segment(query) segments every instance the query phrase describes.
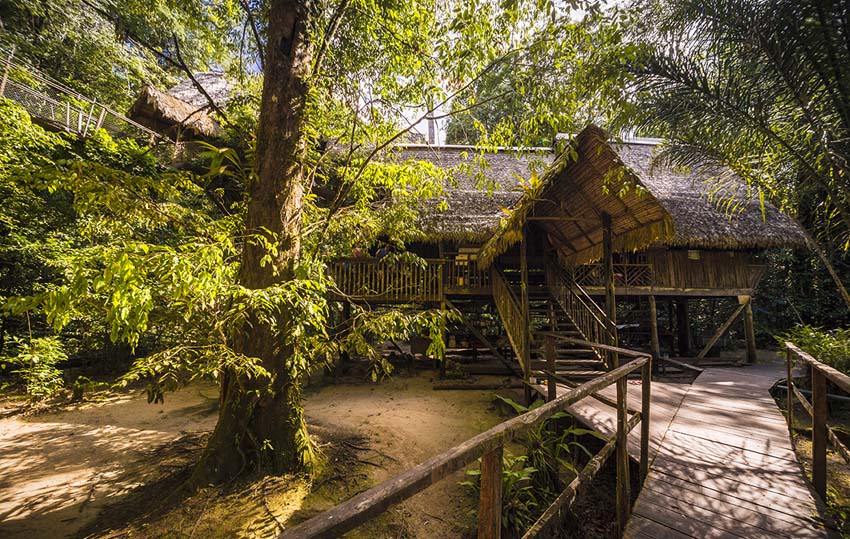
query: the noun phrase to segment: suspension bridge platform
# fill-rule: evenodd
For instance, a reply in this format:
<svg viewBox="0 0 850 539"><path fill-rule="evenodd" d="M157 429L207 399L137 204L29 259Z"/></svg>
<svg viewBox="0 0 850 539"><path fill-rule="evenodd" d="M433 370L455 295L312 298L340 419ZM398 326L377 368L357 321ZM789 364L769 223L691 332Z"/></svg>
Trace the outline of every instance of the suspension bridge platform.
<svg viewBox="0 0 850 539"><path fill-rule="evenodd" d="M823 525L819 509L793 448L784 416L769 393L771 386L785 375L785 365L753 365L739 368L708 368L691 385L656 382L652 384L650 424L650 470L633 509L625 534L626 539L727 539L824 538L830 536ZM582 422L604 434L614 433L617 411L603 402L589 397L571 406L571 412ZM631 382L628 388L629 408L640 409L640 388ZM633 433L629 441L629 453L636 459L639 455L639 445ZM604 398L615 399L615 387L608 387L599 394ZM559 394L568 390L567 386L559 386Z"/></svg>

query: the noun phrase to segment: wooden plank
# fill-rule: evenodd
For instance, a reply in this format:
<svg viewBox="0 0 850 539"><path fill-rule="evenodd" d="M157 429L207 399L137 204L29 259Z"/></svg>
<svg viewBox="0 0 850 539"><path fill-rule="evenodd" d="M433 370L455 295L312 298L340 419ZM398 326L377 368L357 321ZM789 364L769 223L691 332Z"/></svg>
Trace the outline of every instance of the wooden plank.
<svg viewBox="0 0 850 539"><path fill-rule="evenodd" d="M631 520L625 535L626 539L637 537L655 539L691 539L694 537L678 531L674 528L663 525L641 515L635 514Z"/></svg>
<svg viewBox="0 0 850 539"><path fill-rule="evenodd" d="M804 538L827 537L817 517L817 506L805 482L781 414L768 392L772 384L785 374L783 366L754 366L740 369L708 369L695 380L670 423L634 510L634 515L627 529L626 537L674 537L677 532L689 537Z"/></svg>
<svg viewBox="0 0 850 539"><path fill-rule="evenodd" d="M728 507L750 509L768 518L796 525L816 526L817 519L806 516L799 503L789 497L783 500L775 497L761 496L751 499L745 496L736 496L735 492L716 489L703 483L694 483L664 474L652 474L650 481L666 491L668 495L673 495L690 500L696 504L707 504L722 505ZM814 503L810 508L815 509Z"/></svg>
<svg viewBox="0 0 850 539"><path fill-rule="evenodd" d="M648 504L638 504L635 509L635 514L654 521L685 534L690 537L701 539L741 539L743 536L735 534L713 526L711 522L692 518L672 510Z"/></svg>
<svg viewBox="0 0 850 539"><path fill-rule="evenodd" d="M655 507L674 513L682 519L689 519L698 523L703 527L707 525L739 537L750 539L792 539L800 536L797 534L791 535L772 529L772 522L766 522L761 519L760 513L741 509L735 510L729 507L706 507L662 493L650 487L635 509L636 513L643 514L647 512L646 505L650 504Z"/></svg>

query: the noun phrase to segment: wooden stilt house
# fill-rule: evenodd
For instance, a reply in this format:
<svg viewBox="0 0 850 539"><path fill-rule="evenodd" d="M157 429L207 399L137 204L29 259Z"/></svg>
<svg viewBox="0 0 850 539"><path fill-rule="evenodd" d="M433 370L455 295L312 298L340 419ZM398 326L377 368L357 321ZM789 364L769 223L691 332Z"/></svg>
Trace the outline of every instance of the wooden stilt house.
<svg viewBox="0 0 850 539"><path fill-rule="evenodd" d="M766 248L805 246L806 236L797 224L768 203L763 203L729 170L678 171L653 164L655 145L647 142L611 144L602 130L589 125L559 154L544 150L496 153L479 175L466 170L455 175L457 185L447 192L448 211L438 211L437 201L426 202L422 211L423 242L411 246L428 264L390 267L378 260L345 260L334 264L330 271L347 297L372 302L434 303L460 310L466 335L471 335L476 346L507 362L514 361L525 379L543 370L575 378L594 377L617 362L616 354L600 355L582 342L617 344L625 324L618 324L618 301L629 300L646 306L637 325L647 327L645 342L630 342L630 346L650 348L657 357L661 352L657 302L673 302L679 334L688 334L687 303L695 298L732 298L737 307L699 354L701 359L742 312L750 359L756 355L750 303L764 270L755 257ZM411 147L403 151L404 158L428 160L459 171L472 151L458 147ZM501 187L491 193L476 182L482 176ZM497 330L483 326L480 314L489 312ZM558 335L557 347L546 349L546 334ZM519 189L517 178L533 179Z"/></svg>

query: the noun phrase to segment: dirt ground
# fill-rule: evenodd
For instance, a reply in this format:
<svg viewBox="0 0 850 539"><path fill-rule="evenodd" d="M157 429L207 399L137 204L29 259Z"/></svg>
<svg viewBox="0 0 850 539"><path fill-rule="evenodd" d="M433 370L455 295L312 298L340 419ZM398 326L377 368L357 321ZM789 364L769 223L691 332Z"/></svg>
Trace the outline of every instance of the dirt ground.
<svg viewBox="0 0 850 539"><path fill-rule="evenodd" d="M101 403L86 404L37 415L10 415L0 407L0 432L0 536L36 538L77 537L95 532L99 522L145 483L160 479L190 461L203 443L203 435L215 425L217 403L214 385L197 385L166 396L164 404L149 405L142 394L114 396ZM315 431L354 440L345 466L358 471L362 479L318 500L314 500L303 519L357 492L394 475L504 420L493 410L491 391L434 391L430 374L422 373L412 377L396 377L382 384L346 383L307 389L305 404L308 421ZM460 473L391 510L393 536L447 538L461 537L472 523L473 502L457 483L464 477ZM179 535L203 539L216 528L209 505L217 495L207 494L206 499L186 502L190 529ZM292 478L262 483L261 488L309 489L298 480ZM127 536L147 537L144 524ZM152 536L162 535L152 530L167 524L167 520L149 528ZM268 509L279 523L280 511ZM300 504L284 513L292 516Z"/></svg>

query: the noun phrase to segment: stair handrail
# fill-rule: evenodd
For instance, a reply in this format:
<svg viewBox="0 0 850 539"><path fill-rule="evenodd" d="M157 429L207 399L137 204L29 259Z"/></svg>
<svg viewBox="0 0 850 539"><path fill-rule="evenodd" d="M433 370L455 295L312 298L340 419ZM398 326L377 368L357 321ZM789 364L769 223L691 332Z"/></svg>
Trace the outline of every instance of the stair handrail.
<svg viewBox="0 0 850 539"><path fill-rule="evenodd" d="M500 267L493 265L491 272L491 286L493 298L509 340L525 372L528 368L523 363L527 356L524 339L522 333L525 324L519 300L505 279ZM517 321L521 322L517 328Z"/></svg>
<svg viewBox="0 0 850 539"><path fill-rule="evenodd" d="M546 274L547 284L552 294L567 314L585 341L599 343L609 343L614 342L614 332L613 323L604 311L589 295L584 288L573 281L568 281L563 272L551 259L547 258L546 263L547 269ZM607 364L607 355L602 353L597 347L593 349L598 358Z"/></svg>

